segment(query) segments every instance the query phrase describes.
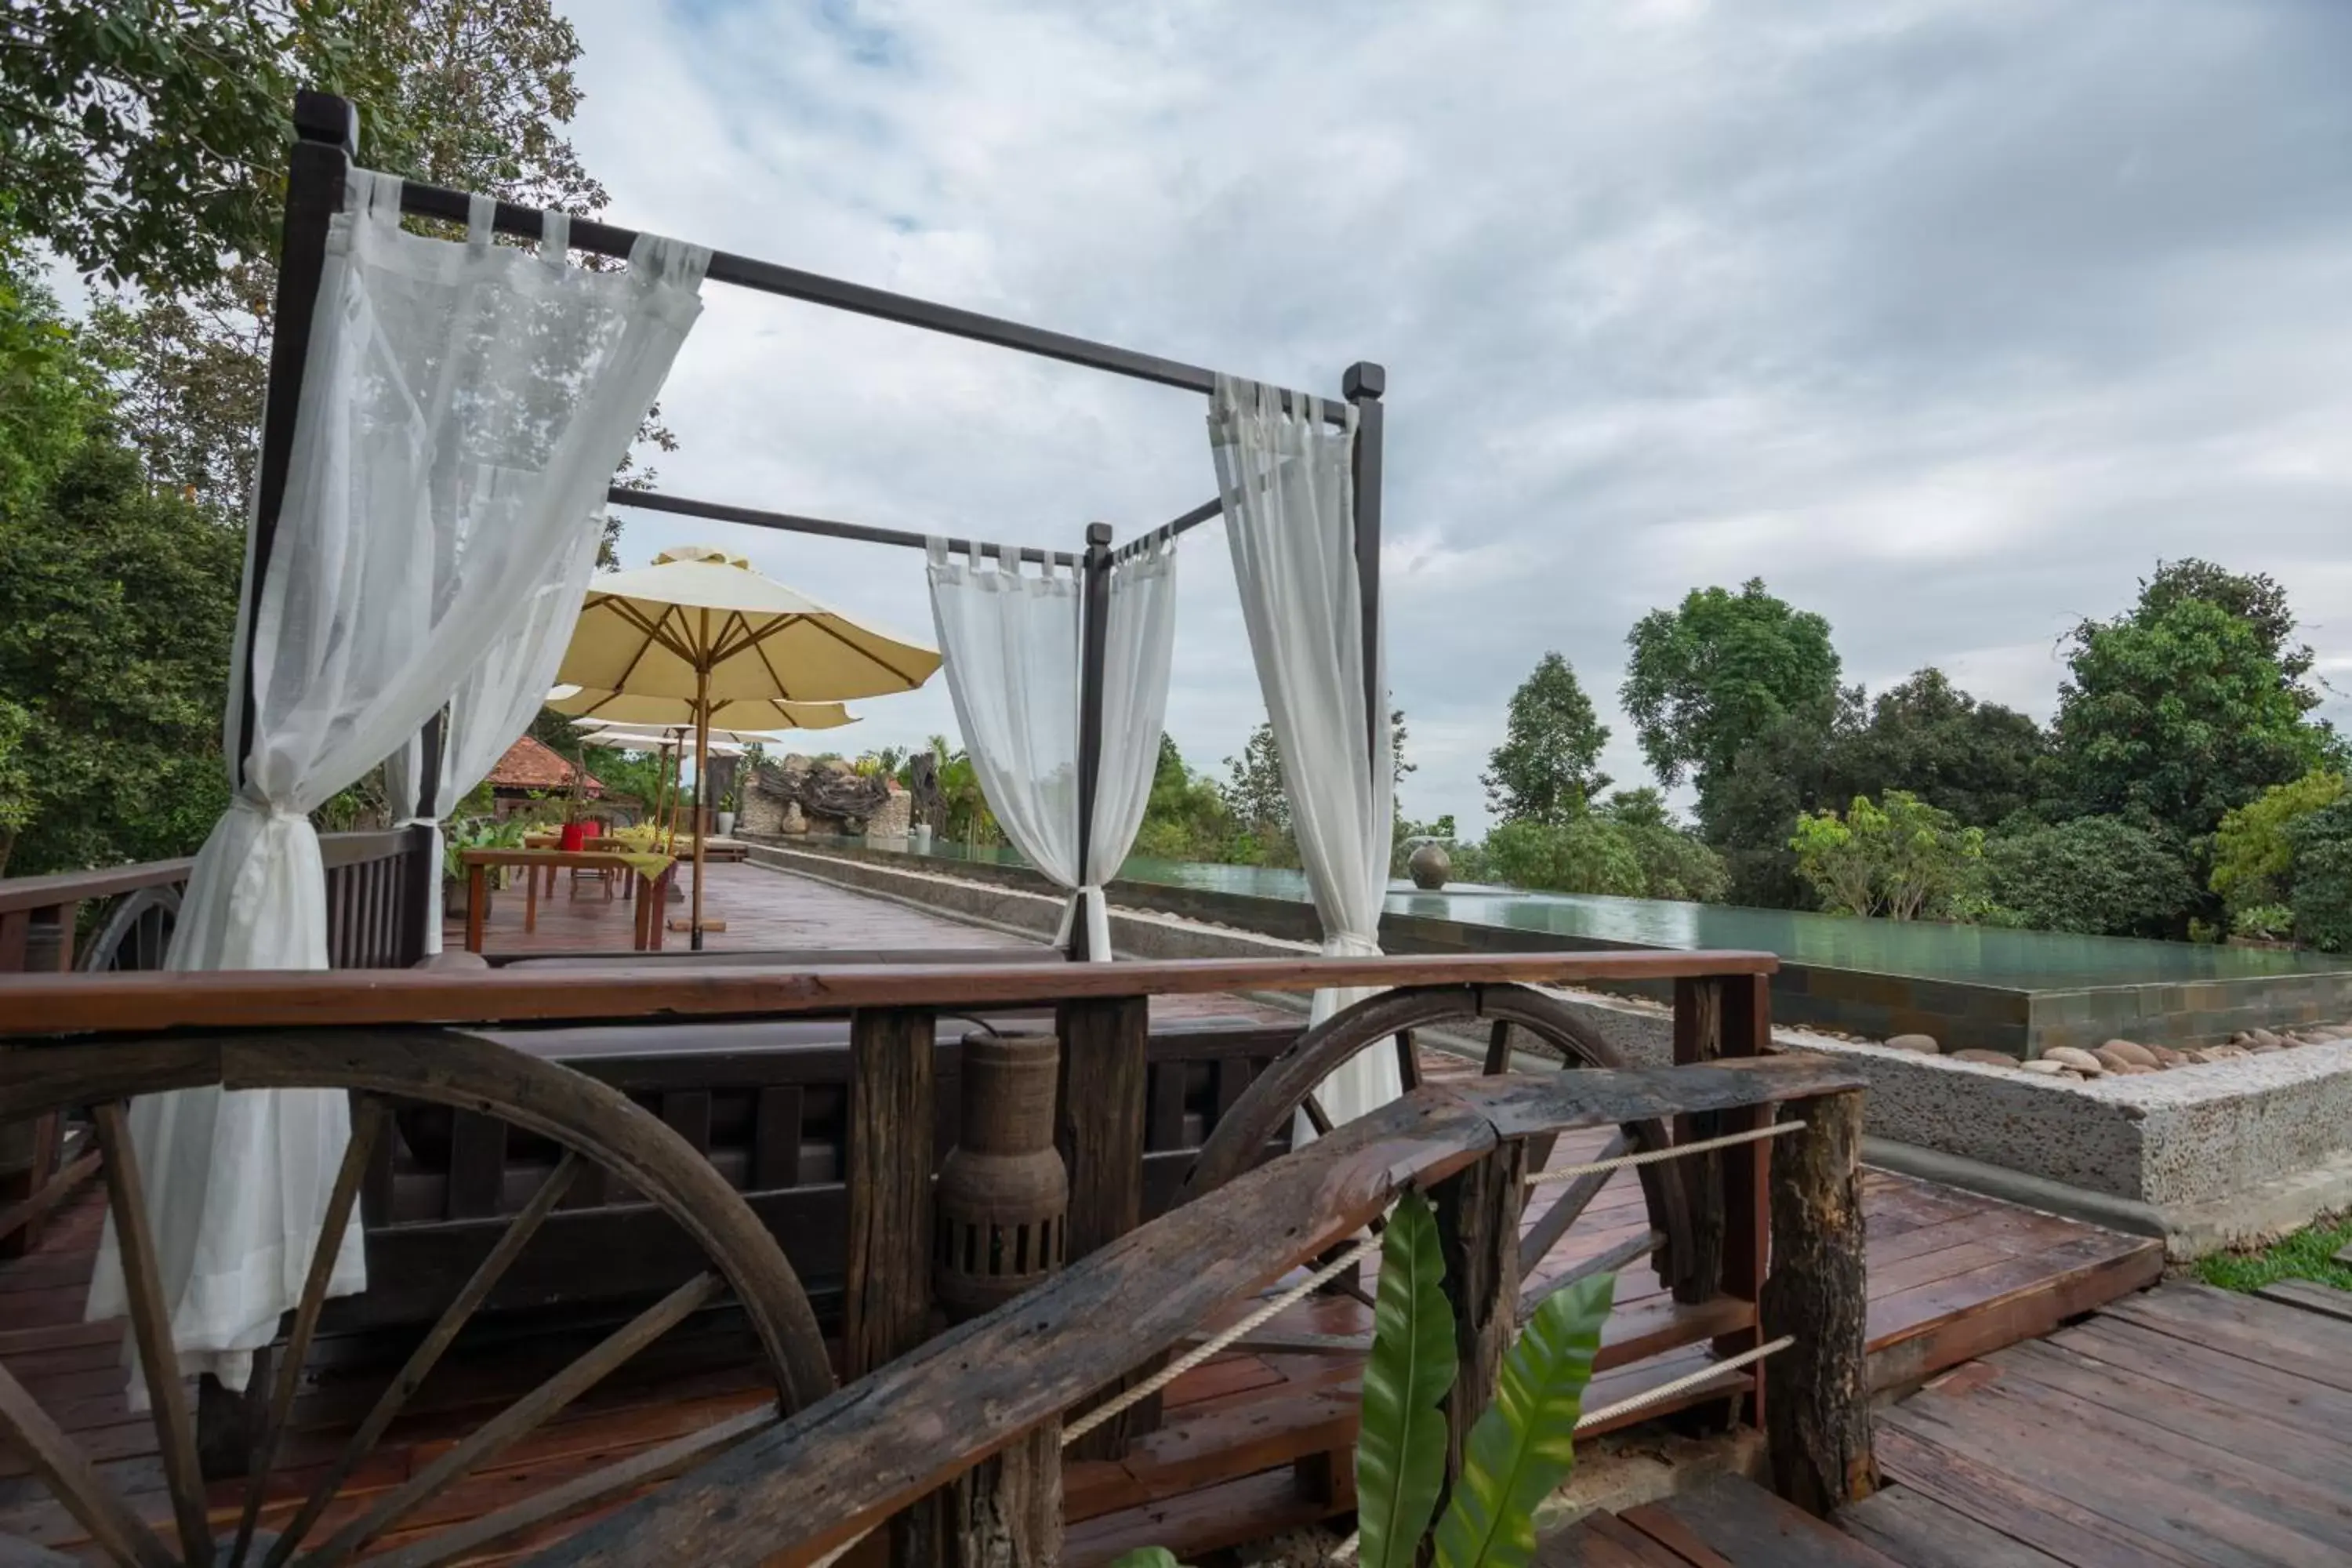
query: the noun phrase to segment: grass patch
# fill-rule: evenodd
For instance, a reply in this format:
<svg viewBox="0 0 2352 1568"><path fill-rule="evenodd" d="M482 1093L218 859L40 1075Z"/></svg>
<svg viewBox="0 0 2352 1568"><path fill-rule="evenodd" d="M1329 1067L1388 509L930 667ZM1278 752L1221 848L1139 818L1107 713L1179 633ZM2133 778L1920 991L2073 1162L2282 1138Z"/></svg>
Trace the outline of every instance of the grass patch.
<svg viewBox="0 0 2352 1568"><path fill-rule="evenodd" d="M2352 1292L2352 1268L2334 1261L2333 1255L2352 1241L2352 1213L2326 1216L2315 1225L2266 1247L2211 1255L2198 1261L2195 1271L2205 1283L2247 1293L2283 1279L2308 1279Z"/></svg>

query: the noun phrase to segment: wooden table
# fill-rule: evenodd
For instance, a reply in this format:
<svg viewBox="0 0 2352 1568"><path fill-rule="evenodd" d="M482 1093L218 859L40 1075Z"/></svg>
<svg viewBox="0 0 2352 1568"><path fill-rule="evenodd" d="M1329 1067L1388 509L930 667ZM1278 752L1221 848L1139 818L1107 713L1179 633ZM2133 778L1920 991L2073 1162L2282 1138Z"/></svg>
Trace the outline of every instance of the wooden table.
<svg viewBox="0 0 2352 1568"><path fill-rule="evenodd" d="M634 902L633 950L659 951L663 945L664 915L676 859L667 857L658 873L644 869L649 853L528 847L520 849L469 849L460 852L468 879L466 949L478 954L483 949L487 903L486 869L495 866L520 867L526 870L525 933L535 931L540 869L552 872L562 868L621 871L628 877L629 896Z"/></svg>

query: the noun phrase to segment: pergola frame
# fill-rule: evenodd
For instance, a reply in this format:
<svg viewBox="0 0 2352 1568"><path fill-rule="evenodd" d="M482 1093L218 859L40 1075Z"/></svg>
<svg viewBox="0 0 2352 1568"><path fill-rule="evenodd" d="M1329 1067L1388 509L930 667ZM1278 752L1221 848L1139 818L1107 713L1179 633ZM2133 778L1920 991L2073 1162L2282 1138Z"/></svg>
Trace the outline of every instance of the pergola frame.
<svg viewBox="0 0 2352 1568"><path fill-rule="evenodd" d="M247 638L236 761L240 778L253 742L257 697L250 640L283 507L311 322L323 270L329 222L341 208L358 143L358 113L349 100L306 89L297 94L264 425L247 587ZM1217 373L1205 368L722 251L712 251L706 279L1207 395L1213 392ZM1112 564L1223 513L1223 498L1202 504L1114 551L1108 524L1088 523L1081 553L1023 547L1019 559L1070 566L1082 575L1078 850L1081 879L1088 856L1101 747L1109 572ZM1384 368L1359 361L1342 375L1341 395L1358 411L1353 466L1355 552L1360 582L1370 768L1387 765L1386 706L1379 654ZM614 486L610 503L764 528L920 549L928 542L920 533L694 500ZM467 194L404 181L400 205L406 214L465 223L471 199ZM630 256L638 231L577 217L569 226L570 247L619 259ZM496 232L534 240L541 235L541 211L499 201L492 221ZM438 716L425 727L423 815L436 815L442 721ZM1084 921L1074 922L1071 957L1085 958Z"/></svg>

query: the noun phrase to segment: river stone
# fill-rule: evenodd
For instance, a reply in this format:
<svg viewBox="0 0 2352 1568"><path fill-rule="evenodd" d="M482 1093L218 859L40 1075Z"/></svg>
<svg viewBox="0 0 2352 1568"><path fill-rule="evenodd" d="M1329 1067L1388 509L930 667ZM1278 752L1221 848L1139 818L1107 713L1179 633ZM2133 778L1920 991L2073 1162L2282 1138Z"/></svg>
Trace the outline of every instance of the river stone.
<svg viewBox="0 0 2352 1568"><path fill-rule="evenodd" d="M2279 1036L2267 1029L2256 1028L2248 1031L2239 1042L2250 1047L2277 1047L2285 1044Z"/></svg>
<svg viewBox="0 0 2352 1568"><path fill-rule="evenodd" d="M2106 1042L2100 1049L2120 1058L2125 1062L2152 1068L2161 1065L2160 1060L2150 1047L2128 1040L2117 1038Z"/></svg>
<svg viewBox="0 0 2352 1568"><path fill-rule="evenodd" d="M2044 1058L2053 1060L2090 1077L2103 1076L2105 1068L2093 1053L2071 1047L2054 1047L2042 1052Z"/></svg>
<svg viewBox="0 0 2352 1568"><path fill-rule="evenodd" d="M1886 1047L1922 1054L1939 1054L1941 1049L1938 1042L1934 1037L1921 1033L1906 1033L1888 1037L1884 1043Z"/></svg>
<svg viewBox="0 0 2352 1568"><path fill-rule="evenodd" d="M2248 1047L2237 1044L2226 1044L2207 1048L2204 1054L2205 1060L2209 1062L2243 1058L2252 1054Z"/></svg>
<svg viewBox="0 0 2352 1568"><path fill-rule="evenodd" d="M2019 1062L2017 1066L2022 1071L2042 1076L2063 1076L2068 1071L2063 1064L2044 1058L2036 1058Z"/></svg>
<svg viewBox="0 0 2352 1568"><path fill-rule="evenodd" d="M2013 1068L2019 1067L2019 1058L2001 1052L1983 1049L1963 1049L1950 1054L1953 1059L1969 1061L1988 1066Z"/></svg>

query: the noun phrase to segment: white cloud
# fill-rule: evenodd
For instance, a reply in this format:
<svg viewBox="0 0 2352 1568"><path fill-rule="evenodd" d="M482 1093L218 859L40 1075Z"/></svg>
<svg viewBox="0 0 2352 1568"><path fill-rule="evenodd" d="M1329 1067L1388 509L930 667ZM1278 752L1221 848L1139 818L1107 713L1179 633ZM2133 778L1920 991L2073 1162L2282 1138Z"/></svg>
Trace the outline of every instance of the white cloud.
<svg viewBox="0 0 2352 1568"><path fill-rule="evenodd" d="M2216 6L2195 0L1909 0L1898 5L1633 3L1280 7L1219 0L1138 7L973 0L890 4L571 0L586 48L576 141L625 223L1291 384L1329 389L1358 357L1390 366L1390 663L1421 766L1404 790L1412 815L1484 815L1476 778L1510 689L1547 647L1563 650L1608 711L1633 619L1695 585L1757 576L1833 624L1850 676L1879 686L1932 661L1985 697L2047 714L2062 668L2050 648L2078 616L2116 610L2158 558L2196 553L2284 579L2328 668L2352 667L2352 570L2339 563L2352 481L2352 108L2336 74L2352 42L2352 7L2300 0ZM718 287L663 400L686 448L660 464L665 489L784 510L1043 542L1073 542L1091 518L1132 533L1206 498L1211 474L1194 397ZM1188 543L1171 731L1197 766L1233 753L1261 712L1214 525ZM910 629L927 624L918 562L901 552L645 519L631 523L627 552L719 532L775 575ZM940 691L872 704L856 744L900 743L952 723ZM1621 716L1607 766L1628 783L1643 772Z"/></svg>

